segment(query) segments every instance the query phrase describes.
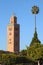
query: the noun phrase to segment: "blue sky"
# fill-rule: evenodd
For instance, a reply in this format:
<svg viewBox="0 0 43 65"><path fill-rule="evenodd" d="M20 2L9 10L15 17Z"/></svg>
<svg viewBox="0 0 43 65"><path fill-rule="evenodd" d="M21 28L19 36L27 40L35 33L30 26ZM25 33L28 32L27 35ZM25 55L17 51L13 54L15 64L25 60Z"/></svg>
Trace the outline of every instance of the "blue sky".
<svg viewBox="0 0 43 65"><path fill-rule="evenodd" d="M27 45L28 47L32 39L34 32L34 16L31 12L32 6L37 5L40 9L39 14L37 16L37 21L36 19L37 23L37 29L38 37L43 45L43 0L0 0L0 50L6 50L7 48L7 25L9 24L11 15L13 15L13 12L15 16L16 14L17 18L17 21L20 25L20 50L25 49Z"/></svg>

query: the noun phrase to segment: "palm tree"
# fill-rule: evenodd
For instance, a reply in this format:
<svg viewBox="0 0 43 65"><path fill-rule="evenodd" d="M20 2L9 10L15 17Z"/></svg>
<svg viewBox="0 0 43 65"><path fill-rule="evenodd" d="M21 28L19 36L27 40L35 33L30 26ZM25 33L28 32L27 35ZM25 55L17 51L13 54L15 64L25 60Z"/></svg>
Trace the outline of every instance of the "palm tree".
<svg viewBox="0 0 43 65"><path fill-rule="evenodd" d="M36 14L40 13L39 12L39 7L35 6L33 6L32 9L32 14L35 14L35 32L36 30Z"/></svg>
<svg viewBox="0 0 43 65"><path fill-rule="evenodd" d="M35 6L33 6L32 9L32 14L35 14L35 28L34 37L32 39L31 44L34 43L39 42L37 43L41 43L39 39L38 38L36 27L36 14L40 13L39 12L39 7Z"/></svg>

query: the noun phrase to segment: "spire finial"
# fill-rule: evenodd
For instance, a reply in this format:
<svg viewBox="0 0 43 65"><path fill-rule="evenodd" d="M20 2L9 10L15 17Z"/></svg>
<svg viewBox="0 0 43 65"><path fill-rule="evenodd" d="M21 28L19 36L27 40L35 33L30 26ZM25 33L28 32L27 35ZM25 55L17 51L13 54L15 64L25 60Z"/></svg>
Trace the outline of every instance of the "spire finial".
<svg viewBox="0 0 43 65"><path fill-rule="evenodd" d="M15 14L13 11L12 16L16 16L16 12Z"/></svg>

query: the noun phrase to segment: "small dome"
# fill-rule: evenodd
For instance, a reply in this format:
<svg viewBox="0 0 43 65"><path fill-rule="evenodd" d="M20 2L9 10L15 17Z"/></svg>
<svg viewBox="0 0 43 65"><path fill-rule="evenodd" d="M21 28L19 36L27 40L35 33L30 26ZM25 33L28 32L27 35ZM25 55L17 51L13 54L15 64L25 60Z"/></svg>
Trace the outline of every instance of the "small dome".
<svg viewBox="0 0 43 65"><path fill-rule="evenodd" d="M13 15L12 17L11 15L10 22L14 24L15 23L17 22L17 17Z"/></svg>

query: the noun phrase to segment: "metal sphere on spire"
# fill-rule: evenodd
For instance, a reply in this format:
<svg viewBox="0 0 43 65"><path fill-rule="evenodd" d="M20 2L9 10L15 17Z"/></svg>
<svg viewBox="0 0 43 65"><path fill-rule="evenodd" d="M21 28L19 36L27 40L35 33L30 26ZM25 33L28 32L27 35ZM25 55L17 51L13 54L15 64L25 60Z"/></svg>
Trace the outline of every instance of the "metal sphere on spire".
<svg viewBox="0 0 43 65"><path fill-rule="evenodd" d="M34 14L38 14L39 12L39 7L35 6L33 6L32 9L32 13Z"/></svg>

